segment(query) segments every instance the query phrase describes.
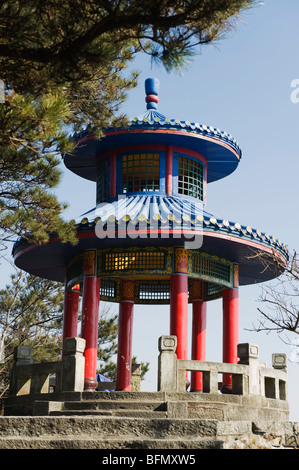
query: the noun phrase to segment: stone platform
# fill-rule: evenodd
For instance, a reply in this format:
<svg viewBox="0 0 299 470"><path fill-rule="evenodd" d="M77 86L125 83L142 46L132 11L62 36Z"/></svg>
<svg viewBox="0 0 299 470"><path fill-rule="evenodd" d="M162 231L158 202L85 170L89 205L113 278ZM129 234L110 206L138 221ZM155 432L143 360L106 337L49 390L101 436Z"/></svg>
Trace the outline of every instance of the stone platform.
<svg viewBox="0 0 299 470"><path fill-rule="evenodd" d="M115 417L111 416L80 416L7 417L0 417L0 449L144 449L150 450L157 449L180 449L189 450L206 449L293 449L298 447L299 429L299 423L259 421L224 421L200 419Z"/></svg>
<svg viewBox="0 0 299 470"><path fill-rule="evenodd" d="M20 357L19 352L24 355L24 349L18 350L17 360L12 372L10 393L4 403L4 416L0 416L0 449L220 449L297 448L299 441L299 423L289 423L289 411L285 365L285 357L275 354L273 368L269 368L256 358L256 348L246 344L239 347L240 364L222 364L199 361L178 361L172 345L175 337L163 337L160 342L160 354L158 364L158 392L122 391L83 391L82 352L75 349L72 355L65 355L62 362L34 364L26 358ZM186 370L202 372L203 377L203 392L186 392ZM232 388L230 394L220 393L218 374L232 374ZM55 374L55 383L52 389L50 379ZM70 338L71 342L77 344L77 338Z"/></svg>
<svg viewBox="0 0 299 470"><path fill-rule="evenodd" d="M34 394L10 397L6 399L4 412L6 416L85 416L99 416L159 418L200 419L215 419L219 421L269 420L276 421L287 421L289 413L288 401L257 396L239 395L212 393L166 392L119 392L115 391L109 392L67 392Z"/></svg>

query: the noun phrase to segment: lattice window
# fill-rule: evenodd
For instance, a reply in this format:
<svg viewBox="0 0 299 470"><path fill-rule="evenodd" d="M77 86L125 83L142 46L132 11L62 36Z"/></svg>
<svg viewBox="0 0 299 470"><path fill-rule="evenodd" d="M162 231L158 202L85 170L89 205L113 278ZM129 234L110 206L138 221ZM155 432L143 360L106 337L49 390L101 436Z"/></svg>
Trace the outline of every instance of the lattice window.
<svg viewBox="0 0 299 470"><path fill-rule="evenodd" d="M108 187L107 183L108 167L108 161L109 160L105 159L99 162L97 172L98 170L97 179L97 203L99 203L106 200L108 196Z"/></svg>
<svg viewBox="0 0 299 470"><path fill-rule="evenodd" d="M200 274L208 276L212 278L215 278L223 281L230 282L230 265L218 260L205 257L197 256L196 255L192 257L192 271L197 274Z"/></svg>
<svg viewBox="0 0 299 470"><path fill-rule="evenodd" d="M219 293L222 292L222 286L216 285L218 284L211 283L207 283L207 294L208 296L212 296L217 294L221 294Z"/></svg>
<svg viewBox="0 0 299 470"><path fill-rule="evenodd" d="M187 157L179 156L178 159L178 193L194 197L203 200L203 164L196 160Z"/></svg>
<svg viewBox="0 0 299 470"><path fill-rule="evenodd" d="M160 157L158 153L138 153L134 154L122 155L122 192L126 193L129 192L158 191L160 188Z"/></svg>
<svg viewBox="0 0 299 470"><path fill-rule="evenodd" d="M169 300L170 298L170 288L169 284L141 284L139 287L139 299L142 300Z"/></svg>
<svg viewBox="0 0 299 470"><path fill-rule="evenodd" d="M114 281L106 280L102 279L100 285L100 296L103 297L113 298L116 297L116 284Z"/></svg>
<svg viewBox="0 0 299 470"><path fill-rule="evenodd" d="M108 271L133 270L153 270L164 269L165 265L165 254L162 252L122 252L118 253L114 252L112 253L107 253L105 256L105 270Z"/></svg>

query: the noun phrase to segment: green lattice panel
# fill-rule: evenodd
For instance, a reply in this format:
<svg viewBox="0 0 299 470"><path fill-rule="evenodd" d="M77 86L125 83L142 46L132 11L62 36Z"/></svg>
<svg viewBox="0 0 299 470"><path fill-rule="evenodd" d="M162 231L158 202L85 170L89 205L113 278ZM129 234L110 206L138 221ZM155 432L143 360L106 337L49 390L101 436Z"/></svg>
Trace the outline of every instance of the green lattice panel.
<svg viewBox="0 0 299 470"><path fill-rule="evenodd" d="M178 193L194 197L203 200L203 166L200 162L190 158L179 156L178 159Z"/></svg>
<svg viewBox="0 0 299 470"><path fill-rule="evenodd" d="M193 254L191 257L191 274L197 275L202 279L210 280L215 283L230 286L232 285L232 264L218 258L207 255L199 254Z"/></svg>

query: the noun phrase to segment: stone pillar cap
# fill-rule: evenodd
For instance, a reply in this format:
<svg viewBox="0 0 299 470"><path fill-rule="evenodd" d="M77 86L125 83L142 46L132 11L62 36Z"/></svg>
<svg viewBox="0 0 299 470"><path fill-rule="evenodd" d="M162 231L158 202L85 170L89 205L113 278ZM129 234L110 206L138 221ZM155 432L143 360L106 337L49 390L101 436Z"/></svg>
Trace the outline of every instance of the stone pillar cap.
<svg viewBox="0 0 299 470"><path fill-rule="evenodd" d="M171 351L175 352L176 351L177 343L177 337L175 336L161 336L159 339L159 351L162 352L167 351Z"/></svg>
<svg viewBox="0 0 299 470"><path fill-rule="evenodd" d="M85 349L85 346L86 342L84 338L76 337L68 337L64 339L64 352L67 354L83 353Z"/></svg>
<svg viewBox="0 0 299 470"><path fill-rule="evenodd" d="M272 356L272 367L276 369L286 369L287 365L287 355L284 353L273 353Z"/></svg>

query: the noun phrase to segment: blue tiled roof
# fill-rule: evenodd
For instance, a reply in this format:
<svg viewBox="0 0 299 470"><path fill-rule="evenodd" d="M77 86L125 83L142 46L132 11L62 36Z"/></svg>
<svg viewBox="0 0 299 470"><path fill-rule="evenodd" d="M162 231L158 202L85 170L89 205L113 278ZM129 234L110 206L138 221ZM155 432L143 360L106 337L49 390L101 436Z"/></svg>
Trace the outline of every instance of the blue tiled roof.
<svg viewBox="0 0 299 470"><path fill-rule="evenodd" d="M168 196L150 196L135 195L112 201L108 204L102 204L82 215L77 221L77 231L79 243L75 245L61 243L55 236L45 245L31 245L24 239L17 241L13 248L13 255L17 266L35 275L54 280L64 281L66 264L75 256L89 249L118 248L141 246L176 246L184 242L186 234L187 242L193 239L188 234L194 238L199 237L201 244L199 250L238 263L240 271L240 285L247 285L270 280L281 274L282 267L288 258L288 250L280 241L259 230L223 219L205 211L191 199ZM278 255L282 264L278 266L276 262L270 261L265 268L264 254L268 253L271 257L272 250L276 260ZM130 237L132 233L138 235L138 230L141 230L137 243L135 237ZM115 230L115 236L111 236L110 228ZM178 237L174 235L176 231L182 234ZM114 222L110 227L109 221ZM167 236L162 235L166 230ZM157 233L161 229L161 236ZM123 230L125 238L121 235ZM141 235L146 234L145 238Z"/></svg>
<svg viewBox="0 0 299 470"><path fill-rule="evenodd" d="M117 224L122 223L131 223L135 225L139 223L154 224L155 226L162 227L169 223L173 228L177 225L181 226L184 224L193 229L201 228L206 231L230 234L238 238L253 240L259 243L274 247L287 255L287 247L278 239L266 233L256 229L220 218L204 210L201 202L191 198L155 195L135 195L131 196L122 197L108 203L103 203L82 215L76 222L79 229L89 229L91 225L98 223L105 224L112 222Z"/></svg>
<svg viewBox="0 0 299 470"><path fill-rule="evenodd" d="M242 156L242 152L236 139L230 134L214 127L184 120L170 118L162 114L155 109L149 109L132 119L124 126L103 128L104 137L97 139L85 131L77 133L73 136L77 146L74 152L64 155L64 163L71 170L82 177L95 181L96 177L97 156L112 149L141 145L145 146L154 144L166 146L170 145L199 153L207 160L207 182L215 181L231 174L237 167Z"/></svg>
<svg viewBox="0 0 299 470"><path fill-rule="evenodd" d="M214 127L200 124L196 122L182 121L175 119L168 118L155 110L149 110L139 116L132 119L129 124L129 127L143 127L156 128L160 127L164 129L168 128L195 132L200 135L207 136L218 139L227 143L235 149L241 159L242 153L239 144L235 138L230 134Z"/></svg>

